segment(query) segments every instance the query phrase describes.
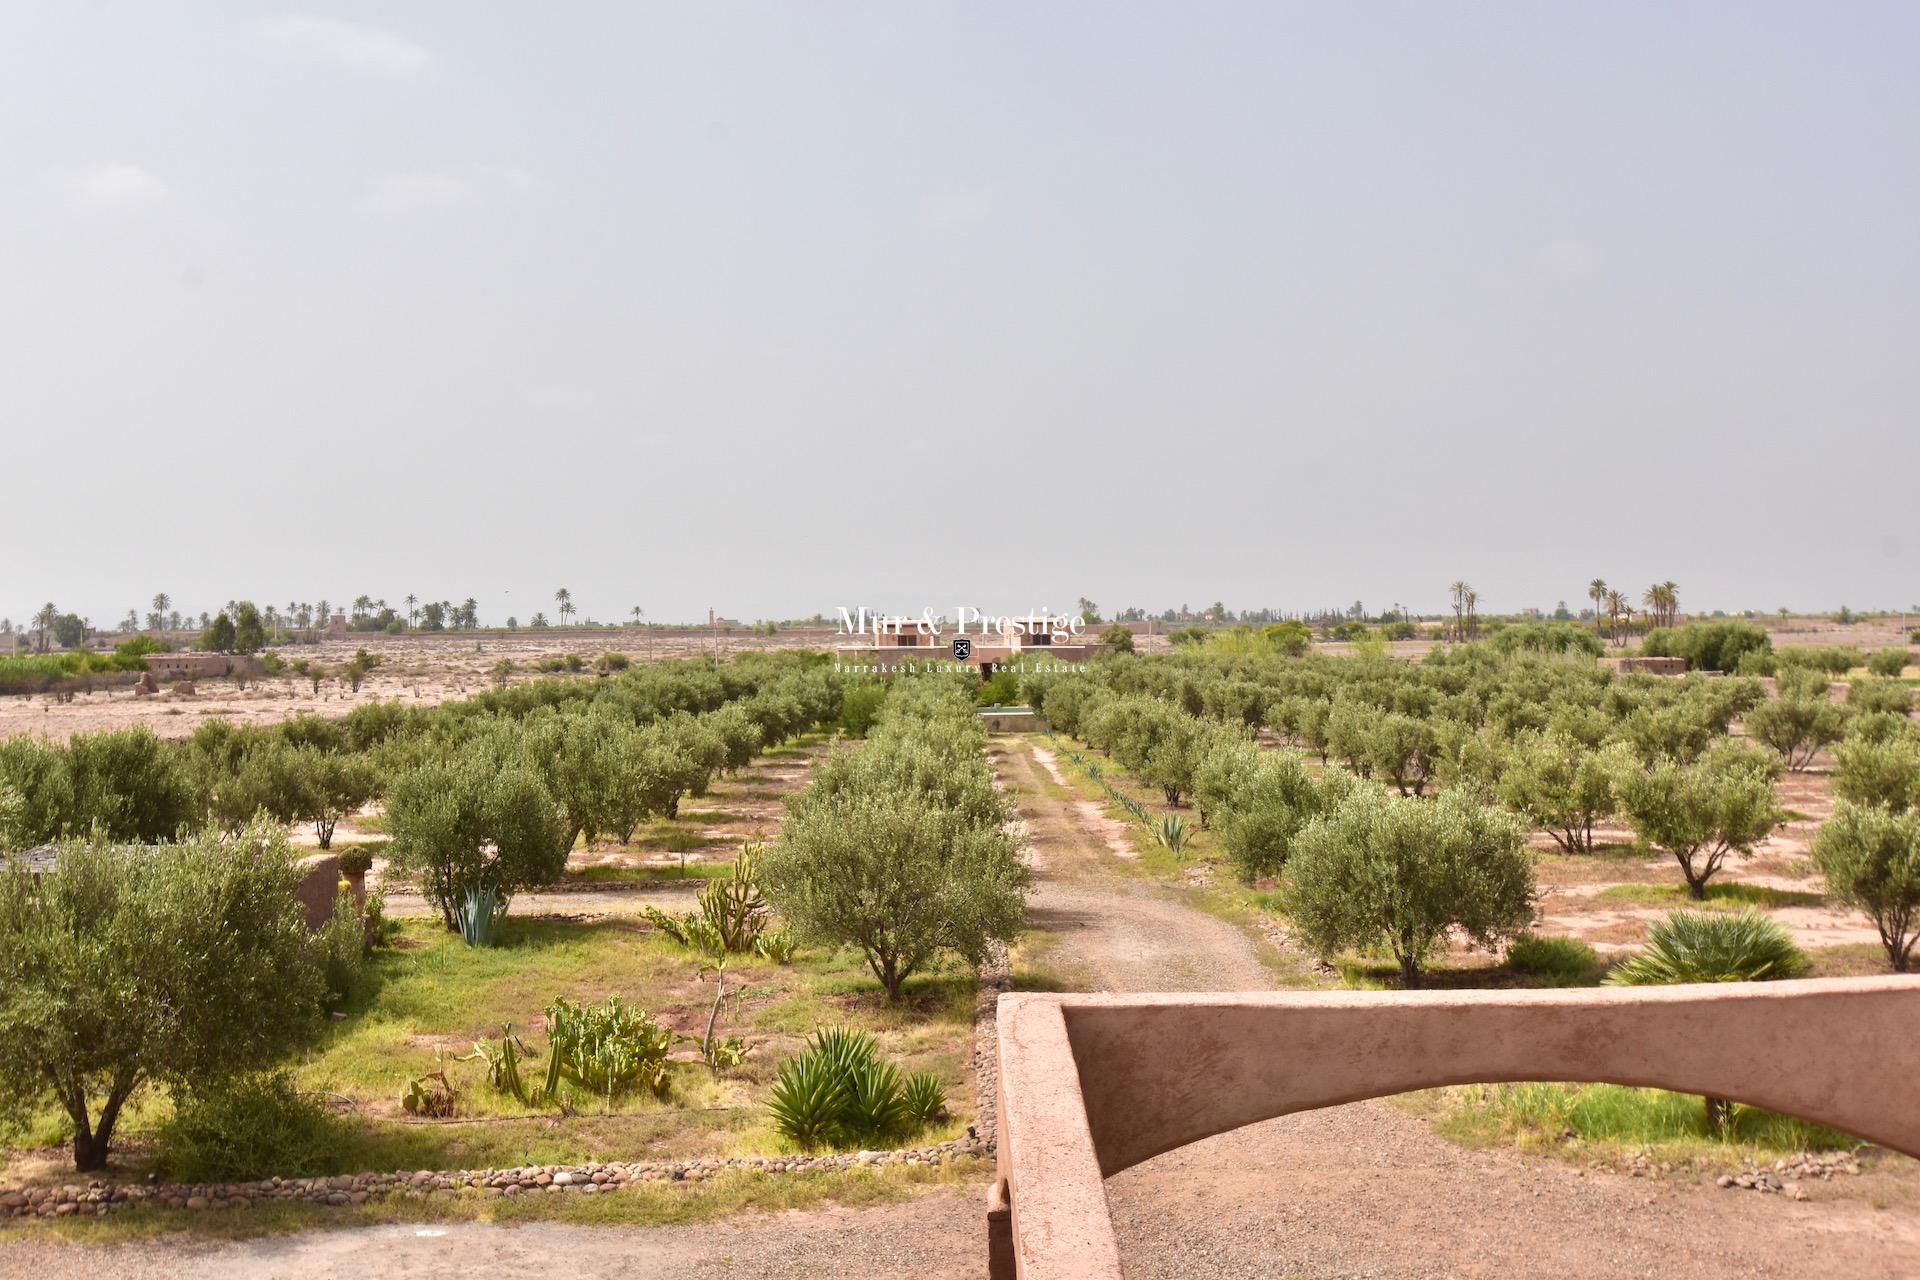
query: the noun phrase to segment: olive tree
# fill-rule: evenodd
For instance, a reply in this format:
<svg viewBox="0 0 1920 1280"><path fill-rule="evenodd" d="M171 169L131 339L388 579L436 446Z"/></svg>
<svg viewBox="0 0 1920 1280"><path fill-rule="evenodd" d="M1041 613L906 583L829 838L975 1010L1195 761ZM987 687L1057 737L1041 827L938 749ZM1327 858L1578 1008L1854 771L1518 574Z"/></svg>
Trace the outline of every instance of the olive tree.
<svg viewBox="0 0 1920 1280"><path fill-rule="evenodd" d="M1282 750L1262 755L1245 773L1215 819L1230 858L1240 878L1249 883L1258 877L1276 874L1286 865L1301 830L1312 820L1343 799L1354 784L1353 775L1334 768L1315 778L1297 753Z"/></svg>
<svg viewBox="0 0 1920 1280"><path fill-rule="evenodd" d="M1822 747L1840 740L1846 731L1847 715L1843 708L1822 693L1810 696L1782 696L1765 703L1747 714L1744 723L1747 735L1779 753L1789 769L1797 772L1805 769Z"/></svg>
<svg viewBox="0 0 1920 1280"><path fill-rule="evenodd" d="M104 1168L119 1117L133 1093L149 1082L197 1085L270 1066L315 1033L324 989L316 952L294 893L300 872L280 830L261 825L232 842L209 836L152 848L81 842L62 848L56 867L37 879L21 864L0 872L0 1101L28 1107L52 1097L72 1120L74 1167L83 1172Z"/></svg>
<svg viewBox="0 0 1920 1280"><path fill-rule="evenodd" d="M497 762L476 751L451 759L430 759L401 775L393 786L387 809L391 859L399 870L420 876L423 894L441 910L448 929L457 928L456 914L469 892L488 888L504 898L529 885L553 882L564 870L568 849L562 844L563 820L559 807L534 771L516 762Z"/></svg>
<svg viewBox="0 0 1920 1280"><path fill-rule="evenodd" d="M1863 737L1851 737L1836 748L1833 788L1837 799L1865 805L1882 805L1897 813L1920 807L1920 737L1904 734L1877 741Z"/></svg>
<svg viewBox="0 0 1920 1280"><path fill-rule="evenodd" d="M1009 942L1022 927L1028 872L1015 843L1004 830L958 822L950 810L903 789L866 792L845 791L790 813L776 842L762 857L760 870L764 894L802 938L834 946L850 944L859 948L891 1001L901 999L906 979L941 951L950 951L978 964L993 941Z"/></svg>
<svg viewBox="0 0 1920 1280"><path fill-rule="evenodd" d="M1894 812L1882 806L1859 804L1842 800L1817 835L1812 848L1813 859L1825 875L1830 891L1842 902L1863 912L1873 921L1895 972L1908 972L1916 938L1920 936L1920 811Z"/></svg>
<svg viewBox="0 0 1920 1280"><path fill-rule="evenodd" d="M1663 761L1644 771L1634 771L1622 782L1619 793L1622 806L1641 841L1673 856L1681 868L1691 898L1705 899L1707 885L1731 853L1747 854L1785 818L1773 797L1770 778L1758 769L1714 762L1691 764Z"/></svg>
<svg viewBox="0 0 1920 1280"><path fill-rule="evenodd" d="M1566 854L1592 853L1594 846L1593 825L1617 812L1617 785L1634 768L1631 753L1623 743L1595 751L1572 737L1553 732L1522 735L1505 749L1496 790L1500 800L1534 827L1545 830Z"/></svg>
<svg viewBox="0 0 1920 1280"><path fill-rule="evenodd" d="M1354 790L1338 806L1307 824L1295 840L1287 868L1286 907L1303 941L1324 957L1349 949L1383 944L1394 955L1406 986L1418 985L1423 966L1453 928L1481 947L1494 948L1530 924L1536 895L1532 865L1519 824L1509 815L1451 791L1430 800L1406 799L1367 785Z"/></svg>

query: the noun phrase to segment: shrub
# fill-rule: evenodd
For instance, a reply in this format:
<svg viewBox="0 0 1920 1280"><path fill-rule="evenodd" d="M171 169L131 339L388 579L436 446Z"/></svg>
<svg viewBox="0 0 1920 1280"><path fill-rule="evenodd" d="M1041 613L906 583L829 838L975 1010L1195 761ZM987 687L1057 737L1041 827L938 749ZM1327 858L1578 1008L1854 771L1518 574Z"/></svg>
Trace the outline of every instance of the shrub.
<svg viewBox="0 0 1920 1280"><path fill-rule="evenodd" d="M1716 982L1741 982L1796 977L1807 970L1808 960L1783 927L1748 907L1736 913L1675 911L1649 927L1647 947L1617 967L1607 979L1608 985L1643 985Z"/></svg>
<svg viewBox="0 0 1920 1280"><path fill-rule="evenodd" d="M269 1066L314 1033L323 986L311 939L295 896L299 873L281 831L262 825L229 842L206 836L181 844L134 849L101 842L65 846L56 867L37 882L22 864L0 873L0 1064L0 1099L36 1105L51 1093L73 1122L75 1167L82 1172L103 1168L121 1109L140 1086L153 1081L202 1083Z"/></svg>
<svg viewBox="0 0 1920 1280"><path fill-rule="evenodd" d="M1873 920L1894 972L1907 972L1920 923L1920 811L1893 812L1883 807L1863 805L1843 800L1819 830L1812 848L1813 858L1827 878L1828 887L1840 901L1865 913Z"/></svg>
<svg viewBox="0 0 1920 1280"><path fill-rule="evenodd" d="M1456 928L1475 944L1490 948L1512 937L1531 920L1535 893L1532 864L1519 825L1508 815L1449 791L1429 801L1393 797L1374 787L1362 787L1299 833L1288 867L1287 908L1304 941L1325 957L1347 948L1383 945L1394 955L1407 985L1417 985L1423 966L1449 929Z"/></svg>
<svg viewBox="0 0 1920 1280"><path fill-rule="evenodd" d="M1315 779L1295 752L1276 752L1259 756L1217 816L1222 840L1238 875L1245 882L1279 873L1291 856L1297 836L1308 823L1342 799L1352 784L1352 775L1334 769Z"/></svg>
<svg viewBox="0 0 1920 1280"><path fill-rule="evenodd" d="M1597 951L1584 941L1566 937L1546 937L1524 932L1509 943L1506 962L1513 971L1541 979L1543 985L1559 987L1593 985L1602 966Z"/></svg>
<svg viewBox="0 0 1920 1280"><path fill-rule="evenodd" d="M1724 620L1675 628L1656 628L1648 632L1642 643L1642 652L1649 656L1671 656L1685 659L1689 670L1730 672L1740 671L1748 655L1765 655L1772 651L1772 641L1765 629L1753 623L1739 620ZM1746 664L1750 673L1754 664Z"/></svg>
<svg viewBox="0 0 1920 1280"><path fill-rule="evenodd" d="M881 1056L873 1038L865 1032L843 1028L825 1028L815 1032L804 1051L783 1063L769 1096L768 1107L778 1131L804 1149L824 1144L874 1146L895 1144L937 1120L946 1111L946 1098L937 1078L928 1072L904 1077L894 1065Z"/></svg>
<svg viewBox="0 0 1920 1280"><path fill-rule="evenodd" d="M840 752L818 767L806 791L791 799L779 838L760 860L761 880L768 899L803 940L859 947L892 1001L902 998L905 980L940 952L950 951L978 964L991 942L1011 940L1023 924L1028 870L1006 825L1010 810L993 785L983 754L985 738L971 701L954 686L928 682L894 690L886 717L861 748Z"/></svg>
<svg viewBox="0 0 1920 1280"><path fill-rule="evenodd" d="M1850 683L1847 696L1847 709L1858 714L1891 713L1902 716L1910 715L1912 707L1912 689L1897 680L1876 678L1872 679L1856 679Z"/></svg>
<svg viewBox="0 0 1920 1280"><path fill-rule="evenodd" d="M1742 768L1708 764L1684 765L1665 760L1647 771L1631 774L1620 786L1621 803L1641 841L1673 855L1681 868L1691 897L1704 900L1706 885L1730 853L1750 854L1752 846L1769 834L1784 816L1774 802L1770 782L1764 775Z"/></svg>
<svg viewBox="0 0 1920 1280"><path fill-rule="evenodd" d="M205 801L180 751L141 726L72 737L66 750L73 804L62 830L80 836L98 828L110 839L146 843L167 839L200 821Z"/></svg>
<svg viewBox="0 0 1920 1280"><path fill-rule="evenodd" d="M762 868L767 893L800 936L833 946L849 944L859 947L891 1000L900 1000L906 979L942 950L951 950L977 964L992 941L1010 941L1021 926L1028 873L1011 838L1002 831L959 824L952 812L915 795L885 793L837 796L829 803L790 813Z"/></svg>
<svg viewBox="0 0 1920 1280"><path fill-rule="evenodd" d="M1598 658L1604 653L1604 646L1596 633L1589 628L1572 622L1531 621L1503 628L1484 642L1495 652L1508 654L1524 651L1543 653L1579 653Z"/></svg>
<svg viewBox="0 0 1920 1280"><path fill-rule="evenodd" d="M1789 769L1797 772L1805 769L1822 747L1838 741L1846 731L1846 711L1823 694L1809 696L1791 696L1784 694L1749 712L1743 723L1748 736L1779 753Z"/></svg>
<svg viewBox="0 0 1920 1280"><path fill-rule="evenodd" d="M335 897L333 912L318 936L325 982L330 993L336 1000L345 1001L358 991L363 980L368 936L365 916L348 882L342 879Z"/></svg>
<svg viewBox="0 0 1920 1280"><path fill-rule="evenodd" d="M851 686L843 692L839 719L840 727L848 736L865 737L877 719L886 699L887 688L885 683L877 682Z"/></svg>
<svg viewBox="0 0 1920 1280"><path fill-rule="evenodd" d="M1897 678L1901 676L1910 660L1910 653L1903 648L1877 650L1869 659L1867 665L1871 675L1887 678Z"/></svg>
<svg viewBox="0 0 1920 1280"><path fill-rule="evenodd" d="M1116 623L1108 626L1101 634L1100 643L1109 646L1112 651L1118 653L1135 653L1135 643L1131 629L1124 625Z"/></svg>
<svg viewBox="0 0 1920 1280"><path fill-rule="evenodd" d="M391 835L390 856L398 870L420 876L423 894L443 912L443 921L450 930L456 927L455 914L470 890L487 887L504 896L528 885L553 882L564 868L567 850L561 842L561 818L552 797L533 772L514 763L499 767L474 753L452 761L430 761L402 775L394 785L386 816Z"/></svg>
<svg viewBox="0 0 1920 1280"><path fill-rule="evenodd" d="M1776 663L1779 670L1801 669L1822 672L1833 677L1843 676L1861 663L1861 655L1858 649L1850 646L1827 646L1823 647L1795 647L1782 649L1777 652Z"/></svg>
<svg viewBox="0 0 1920 1280"><path fill-rule="evenodd" d="M1504 754L1496 790L1501 801L1535 827L1545 829L1567 854L1592 852L1594 823L1617 811L1616 786L1633 768L1632 756L1622 744L1596 751L1563 734L1529 734L1515 740Z"/></svg>
<svg viewBox="0 0 1920 1280"><path fill-rule="evenodd" d="M1851 737L1835 749L1834 793L1838 799L1862 805L1881 805L1898 814L1920 806L1920 739L1909 733L1878 740L1862 737Z"/></svg>
<svg viewBox="0 0 1920 1280"><path fill-rule="evenodd" d="M175 1094L173 1114L156 1131L157 1169L166 1179L187 1184L321 1175L337 1170L346 1154L346 1136L340 1123L311 1096L298 1091L286 1072L270 1072L204 1083Z"/></svg>

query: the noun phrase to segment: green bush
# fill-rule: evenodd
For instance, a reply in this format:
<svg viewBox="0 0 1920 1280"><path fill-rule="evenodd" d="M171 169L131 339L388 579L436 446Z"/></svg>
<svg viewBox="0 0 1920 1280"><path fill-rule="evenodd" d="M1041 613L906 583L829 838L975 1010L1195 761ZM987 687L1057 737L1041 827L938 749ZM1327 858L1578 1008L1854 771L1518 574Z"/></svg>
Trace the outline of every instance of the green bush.
<svg viewBox="0 0 1920 1280"><path fill-rule="evenodd" d="M1772 651L1772 641L1765 629L1753 623L1739 620L1725 620L1676 628L1657 628L1647 633L1642 645L1642 654L1684 658L1689 670L1731 672L1741 671L1747 655L1764 655ZM1747 664L1746 674L1753 674L1753 664Z"/></svg>
<svg viewBox="0 0 1920 1280"><path fill-rule="evenodd" d="M270 1072L207 1083L176 1093L173 1112L156 1133L156 1170L167 1179L185 1184L315 1176L337 1171L347 1154L348 1136L343 1125L312 1096L298 1092L287 1072Z"/></svg>
<svg viewBox="0 0 1920 1280"><path fill-rule="evenodd" d="M1834 793L1838 799L1864 805L1881 805L1896 813L1920 807L1920 737L1908 732L1881 739L1860 736L1850 737L1835 749Z"/></svg>
<svg viewBox="0 0 1920 1280"><path fill-rule="evenodd" d="M1822 747L1840 740L1846 730L1846 711L1823 693L1810 696L1781 696L1765 703L1748 714L1743 723L1748 736L1780 754L1789 769L1797 772L1805 769Z"/></svg>
<svg viewBox="0 0 1920 1280"><path fill-rule="evenodd" d="M844 1028L824 1028L813 1033L804 1052L783 1062L768 1100L769 1112L782 1135L805 1149L825 1144L872 1147L895 1144L911 1137L944 1115L947 1100L937 1078L928 1072L905 1076L879 1053L876 1043L867 1032Z"/></svg>
<svg viewBox="0 0 1920 1280"><path fill-rule="evenodd" d="M1818 671L1833 677L1843 676L1862 662L1860 651L1852 646L1825 646L1821 647L1792 647L1779 650L1776 656L1777 667L1782 671L1795 668Z"/></svg>
<svg viewBox="0 0 1920 1280"><path fill-rule="evenodd" d="M473 751L452 760L432 760L402 775L393 788L385 819L392 836L389 852L396 869L419 876L425 897L442 911L443 922L453 930L457 911L471 889L489 888L504 896L529 885L553 882L562 872L566 859L561 814L540 778L518 761L497 765Z"/></svg>
<svg viewBox="0 0 1920 1280"><path fill-rule="evenodd" d="M1811 855L1827 878L1829 890L1845 905L1858 909L1873 920L1894 972L1907 972L1920 926L1920 811L1894 812L1879 806L1865 806L1842 800L1817 834Z"/></svg>
<svg viewBox="0 0 1920 1280"><path fill-rule="evenodd" d="M1455 791L1425 801L1391 796L1376 787L1362 787L1299 832L1287 870L1286 906L1303 941L1325 958L1349 948L1382 946L1396 958L1406 985L1417 985L1423 966L1453 928L1481 947L1493 947L1515 936L1532 919L1535 894L1532 863L1519 825L1509 814L1479 805Z"/></svg>
<svg viewBox="0 0 1920 1280"><path fill-rule="evenodd" d="M152 1081L206 1081L268 1067L315 1034L323 984L314 944L295 897L299 874L281 829L257 825L232 842L209 835L181 844L134 848L105 842L65 846L54 869L38 879L21 864L0 873L0 1085L0 1104L41 1105L50 1095L74 1121L74 1166L83 1173L103 1167L121 1110L139 1087Z"/></svg>
<svg viewBox="0 0 1920 1280"><path fill-rule="evenodd" d="M1877 650L1868 660L1868 669L1873 675L1886 678L1897 678L1901 676L1910 660L1910 653L1903 648Z"/></svg>
<svg viewBox="0 0 1920 1280"><path fill-rule="evenodd" d="M1602 964L1597 952L1584 941L1566 937L1545 937L1526 932L1515 938L1508 946L1507 964L1513 971L1541 979L1543 985L1558 987L1591 985L1597 981Z"/></svg>
<svg viewBox="0 0 1920 1280"><path fill-rule="evenodd" d="M1604 653L1604 647L1599 637L1591 628L1571 622L1531 621L1502 628L1483 643L1495 652L1508 654L1523 651L1542 653L1577 653L1597 657Z"/></svg>
<svg viewBox="0 0 1920 1280"><path fill-rule="evenodd" d="M368 934L366 918L348 882L342 879L335 897L333 912L318 935L326 986L336 1001L347 1001L360 989L364 976Z"/></svg>
<svg viewBox="0 0 1920 1280"><path fill-rule="evenodd" d="M1856 679L1849 683L1847 698L1847 709L1857 714L1871 714L1883 712L1906 716L1912 712L1913 691L1899 680L1875 678L1871 679Z"/></svg>
<svg viewBox="0 0 1920 1280"><path fill-rule="evenodd" d="M1641 841L1673 855L1682 870L1691 898L1704 900L1706 885L1732 853L1748 854L1785 817L1774 801L1769 777L1748 769L1704 762L1690 766L1664 760L1643 773L1630 774L1619 787L1622 806Z"/></svg>
<svg viewBox="0 0 1920 1280"><path fill-rule="evenodd" d="M843 731L850 737L865 737L876 721L886 700L887 687L883 682L875 682L849 687L842 696L839 722Z"/></svg>

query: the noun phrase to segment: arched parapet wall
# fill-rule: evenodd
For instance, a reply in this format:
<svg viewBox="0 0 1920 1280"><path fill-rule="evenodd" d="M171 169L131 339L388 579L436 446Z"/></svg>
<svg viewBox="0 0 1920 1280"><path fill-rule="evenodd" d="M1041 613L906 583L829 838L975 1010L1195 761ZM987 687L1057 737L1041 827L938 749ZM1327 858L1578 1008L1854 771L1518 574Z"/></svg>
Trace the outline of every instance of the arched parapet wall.
<svg viewBox="0 0 1920 1280"><path fill-rule="evenodd" d="M1103 1177L1179 1146L1278 1115L1440 1085L1542 1080L1651 1086L1731 1098L1842 1130L1920 1157L1920 978L1880 978L1648 988L1494 992L1192 994L1132 996L1002 996L1000 1011L999 1183L995 1275L1119 1277L1119 1261L1105 1202Z"/></svg>

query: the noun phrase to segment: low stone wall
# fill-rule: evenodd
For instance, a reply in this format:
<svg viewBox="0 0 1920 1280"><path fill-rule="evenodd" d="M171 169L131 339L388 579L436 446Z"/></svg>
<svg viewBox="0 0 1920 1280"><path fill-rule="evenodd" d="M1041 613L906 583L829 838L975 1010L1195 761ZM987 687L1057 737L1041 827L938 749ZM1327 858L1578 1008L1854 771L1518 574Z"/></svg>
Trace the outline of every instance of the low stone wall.
<svg viewBox="0 0 1920 1280"><path fill-rule="evenodd" d="M218 1184L120 1185L97 1180L85 1184L0 1191L0 1218L99 1215L132 1206L196 1210L235 1210L289 1200L340 1207L365 1203L375 1197L514 1196L533 1194L599 1194L647 1182L700 1182L729 1171L746 1170L772 1174L907 1165L939 1166L955 1160L983 1160L991 1155L984 1141L969 1137L911 1149L811 1156L722 1158L669 1162L614 1162L458 1171L416 1171Z"/></svg>

